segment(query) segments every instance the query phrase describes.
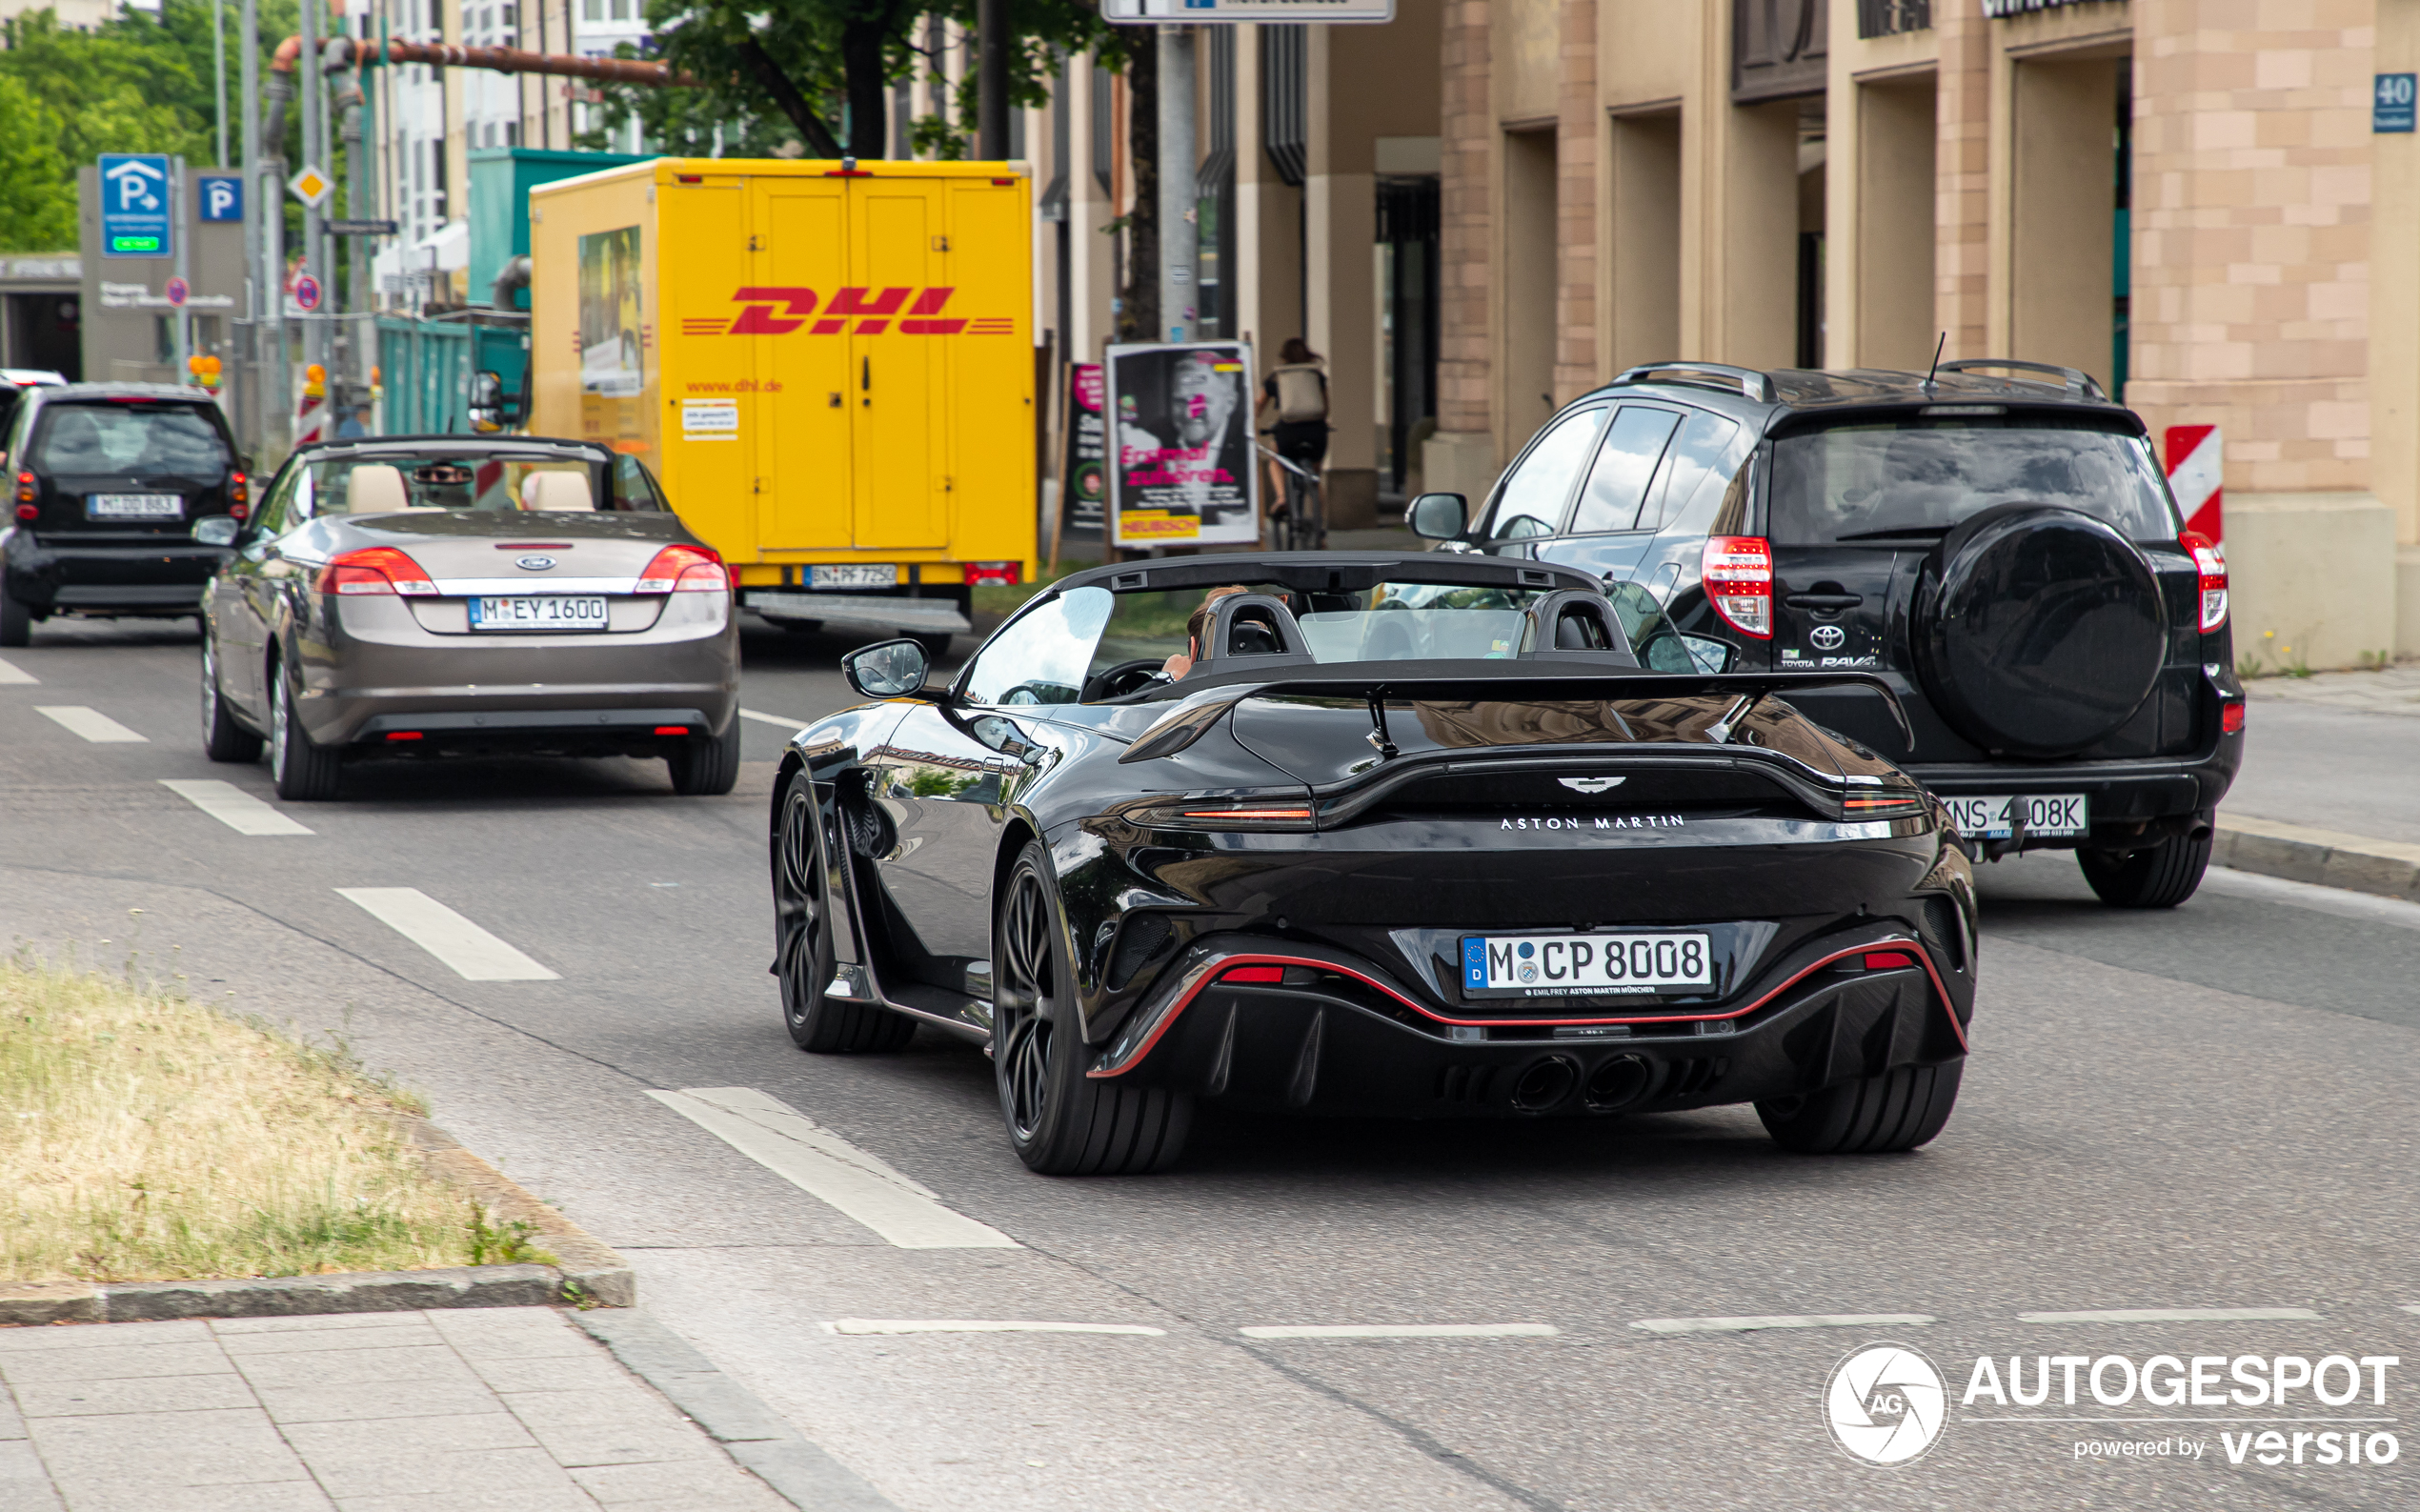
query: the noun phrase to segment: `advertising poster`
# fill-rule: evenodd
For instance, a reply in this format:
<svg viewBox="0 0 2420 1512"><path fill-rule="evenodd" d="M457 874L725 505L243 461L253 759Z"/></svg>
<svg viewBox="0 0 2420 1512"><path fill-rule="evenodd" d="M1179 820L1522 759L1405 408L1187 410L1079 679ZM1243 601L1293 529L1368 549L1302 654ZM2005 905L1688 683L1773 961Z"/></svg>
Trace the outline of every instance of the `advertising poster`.
<svg viewBox="0 0 2420 1512"><path fill-rule="evenodd" d="M1179 345L1112 346L1107 353L1106 401L1114 415L1115 449L1108 471L1109 505L1117 546L1252 544L1260 538L1253 446L1250 349L1239 342L1212 342Z"/></svg>
<svg viewBox="0 0 2420 1512"><path fill-rule="evenodd" d="M636 396L642 389L639 228L634 227L578 237L577 260L582 393L616 397Z"/></svg>
<svg viewBox="0 0 2420 1512"><path fill-rule="evenodd" d="M1102 528L1106 485L1105 376L1101 364L1070 364L1064 458L1061 466L1063 523L1070 530L1097 532Z"/></svg>

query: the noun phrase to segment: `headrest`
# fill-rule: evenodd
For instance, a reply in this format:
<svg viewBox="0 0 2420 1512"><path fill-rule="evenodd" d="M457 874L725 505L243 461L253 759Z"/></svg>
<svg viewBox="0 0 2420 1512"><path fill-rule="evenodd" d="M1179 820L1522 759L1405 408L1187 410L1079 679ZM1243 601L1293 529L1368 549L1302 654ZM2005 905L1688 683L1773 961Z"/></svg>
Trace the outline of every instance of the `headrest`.
<svg viewBox="0 0 2420 1512"><path fill-rule="evenodd" d="M522 509L535 512L594 513L595 506L588 476L584 471L534 471L522 479Z"/></svg>
<svg viewBox="0 0 2420 1512"><path fill-rule="evenodd" d="M401 471L395 466L384 464L359 464L351 469L347 478L347 511L357 515L405 512L413 509L409 491Z"/></svg>

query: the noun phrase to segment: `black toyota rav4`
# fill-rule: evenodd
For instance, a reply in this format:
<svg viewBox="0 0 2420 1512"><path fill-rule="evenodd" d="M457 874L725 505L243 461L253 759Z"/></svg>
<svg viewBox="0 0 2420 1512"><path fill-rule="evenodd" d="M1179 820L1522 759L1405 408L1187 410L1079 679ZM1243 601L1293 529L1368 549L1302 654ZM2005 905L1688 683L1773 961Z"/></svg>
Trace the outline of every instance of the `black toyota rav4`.
<svg viewBox="0 0 2420 1512"><path fill-rule="evenodd" d="M165 385L111 383L28 389L0 442L10 513L0 523L0 646L26 646L31 623L59 614L198 617L204 586L229 551L193 538L194 522L209 515L245 516L249 483L217 404L200 391Z"/></svg>
<svg viewBox="0 0 2420 1512"><path fill-rule="evenodd" d="M1449 549L1518 555L1584 568L1603 578L1644 662L1672 671L1873 671L1895 684L1912 725L1913 743L1871 698L1818 689L1791 697L1805 713L1900 765L1941 796L1979 858L2041 848L2074 849L2087 882L2108 903L2170 907L2193 894L2208 864L2216 808L2241 761L2246 703L2232 670L2224 554L2183 528L2141 421L2081 373L2028 362L1945 362L1934 373L1748 370L1712 364L1659 364L1633 369L1564 408L1525 447L1475 514L1461 494L1424 494L1411 506L1413 528Z"/></svg>

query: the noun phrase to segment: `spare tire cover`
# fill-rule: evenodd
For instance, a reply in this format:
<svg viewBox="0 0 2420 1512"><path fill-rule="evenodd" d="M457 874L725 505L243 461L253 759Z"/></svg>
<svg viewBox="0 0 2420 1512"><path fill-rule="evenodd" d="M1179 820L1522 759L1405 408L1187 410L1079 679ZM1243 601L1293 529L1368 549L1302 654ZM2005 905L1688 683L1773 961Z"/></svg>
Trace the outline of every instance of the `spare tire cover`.
<svg viewBox="0 0 2420 1512"><path fill-rule="evenodd" d="M2045 504L2014 503L1985 510L1950 532L1928 559L1920 581L1911 627L1918 670L1926 695L1951 727L1989 752L2036 756L2069 756L2114 733L2143 705L2163 666L2167 627L2160 587L2145 556L2111 525L2080 512Z"/></svg>

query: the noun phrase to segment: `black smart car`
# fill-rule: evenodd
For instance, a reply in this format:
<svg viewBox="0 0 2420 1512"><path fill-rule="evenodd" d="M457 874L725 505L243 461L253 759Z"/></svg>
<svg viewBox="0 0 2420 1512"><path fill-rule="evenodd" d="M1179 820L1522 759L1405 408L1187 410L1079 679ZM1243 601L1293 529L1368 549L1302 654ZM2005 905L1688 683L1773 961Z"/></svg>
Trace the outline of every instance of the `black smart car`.
<svg viewBox="0 0 2420 1512"><path fill-rule="evenodd" d="M11 510L0 535L0 647L28 645L31 623L61 614L111 616L197 616L205 583L229 552L194 538L194 522L211 515L245 516L249 482L219 406L199 391L164 385L111 383L42 387L26 390L5 434L5 466Z"/></svg>
<svg viewBox="0 0 2420 1512"><path fill-rule="evenodd" d="M1662 668L1872 672L1897 689L1911 727L1906 735L1871 699L1834 690L1793 696L1808 716L1883 755L1941 796L1980 859L2035 848L2073 849L2094 891L2115 905L2170 907L2193 893L2208 861L2216 809L2241 761L2246 703L2232 668L2224 554L2184 529L2140 419L2078 372L2013 361L1944 362L1936 373L1751 371L1704 363L1637 367L1566 407L1530 441L1474 516L1457 494L1414 500L1413 528L1455 550L1577 566L1604 583L1644 661Z"/></svg>
<svg viewBox="0 0 2420 1512"><path fill-rule="evenodd" d="M1888 763L1812 725L1791 706L1823 684L1890 710L1889 693L1865 674L1656 674L1641 670L1593 577L1565 568L1469 554L1301 553L1216 555L1106 566L1063 579L1005 622L945 688L926 688L923 649L901 639L853 652L842 665L865 701L800 731L782 758L770 816L777 972L791 1037L810 1052L897 1050L922 1023L990 1046L1010 1144L1033 1169L1068 1174L1154 1170L1176 1159L1197 1100L1277 1110L1439 1118L1600 1116L1750 1102L1783 1146L1825 1154L1906 1150L1931 1139L1949 1116L1962 1076L1976 978L1972 875L1942 806Z"/></svg>

